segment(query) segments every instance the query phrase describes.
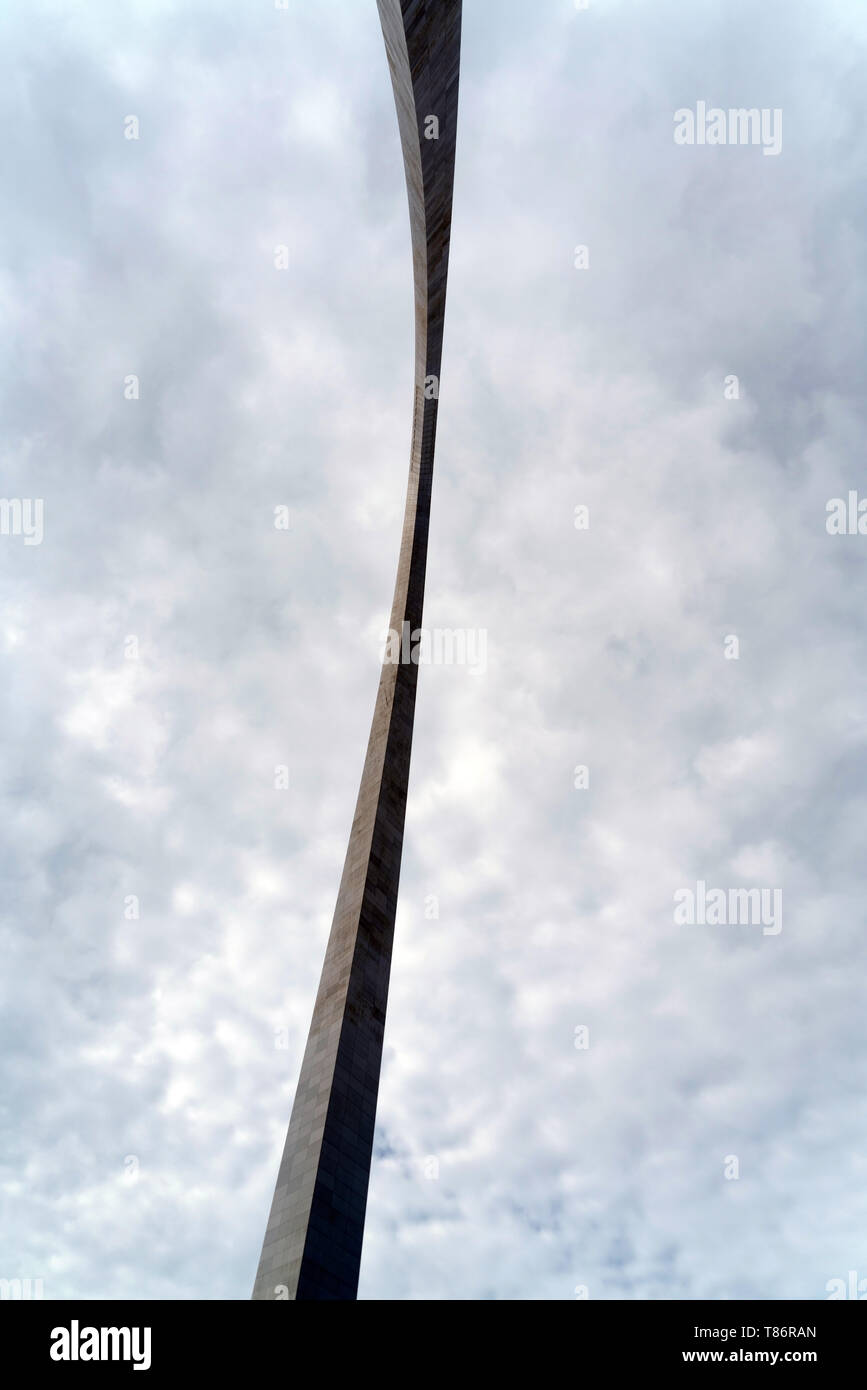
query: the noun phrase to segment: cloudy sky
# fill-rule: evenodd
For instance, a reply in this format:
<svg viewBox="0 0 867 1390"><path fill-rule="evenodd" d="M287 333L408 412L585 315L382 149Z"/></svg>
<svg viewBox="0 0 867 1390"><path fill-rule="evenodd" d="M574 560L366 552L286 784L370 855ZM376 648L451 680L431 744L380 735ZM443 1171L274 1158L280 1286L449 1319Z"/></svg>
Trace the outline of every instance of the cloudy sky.
<svg viewBox="0 0 867 1390"><path fill-rule="evenodd" d="M487 631L487 669L423 667L360 1298L445 1299L823 1299L828 1280L867 1271L864 839L867 835L867 536L827 534L826 502L867 486L865 427L867 13L859 0L590 0L466 0L457 168L426 609L429 626ZM44 535L29 545L10 508L0 543L2 790L0 1276L43 1278L46 1297L249 1298L355 805L399 543L411 421L413 317L408 212L392 92L374 0L16 2L2 17L2 497L44 501ZM782 149L675 144L673 112L699 104L782 111ZM782 890L782 927L675 923L674 894L697 884Z"/></svg>

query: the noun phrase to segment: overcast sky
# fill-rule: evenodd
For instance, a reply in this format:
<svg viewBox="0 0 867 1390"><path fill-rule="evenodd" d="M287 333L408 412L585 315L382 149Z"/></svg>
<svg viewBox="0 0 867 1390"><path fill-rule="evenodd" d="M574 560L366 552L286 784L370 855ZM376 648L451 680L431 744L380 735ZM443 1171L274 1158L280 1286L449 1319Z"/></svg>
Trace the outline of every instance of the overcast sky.
<svg viewBox="0 0 867 1390"><path fill-rule="evenodd" d="M487 631L487 670L422 668L360 1298L569 1299L825 1299L827 1281L867 1270L867 1048L864 1035L865 840L867 836L867 536L827 534L826 503L867 486L865 431L867 12L860 0L590 0L466 0L457 163L425 624ZM44 501L42 539L0 534L1 773L0 1277L44 1278L45 1297L249 1298L358 792L396 566L410 441L413 325L409 221L393 97L374 0L18 3L2 16L2 497ZM675 144L674 112L700 104L782 111L782 148ZM697 884L782 890L782 927L675 923L673 895Z"/></svg>

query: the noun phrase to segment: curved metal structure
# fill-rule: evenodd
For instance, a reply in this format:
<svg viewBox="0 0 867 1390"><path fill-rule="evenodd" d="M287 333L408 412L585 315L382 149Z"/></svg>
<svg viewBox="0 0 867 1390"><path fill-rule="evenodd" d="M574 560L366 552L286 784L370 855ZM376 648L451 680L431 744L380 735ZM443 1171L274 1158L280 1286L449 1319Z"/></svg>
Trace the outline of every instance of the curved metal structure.
<svg viewBox="0 0 867 1390"><path fill-rule="evenodd" d="M358 799L326 955L253 1292L253 1299L355 1299L357 1290L374 1129L403 838L418 669L413 661L383 664ZM408 189L415 290L415 372L413 429L406 506L390 626L398 635L421 627L423 604L451 220L460 55L461 0L377 0L394 91Z"/></svg>

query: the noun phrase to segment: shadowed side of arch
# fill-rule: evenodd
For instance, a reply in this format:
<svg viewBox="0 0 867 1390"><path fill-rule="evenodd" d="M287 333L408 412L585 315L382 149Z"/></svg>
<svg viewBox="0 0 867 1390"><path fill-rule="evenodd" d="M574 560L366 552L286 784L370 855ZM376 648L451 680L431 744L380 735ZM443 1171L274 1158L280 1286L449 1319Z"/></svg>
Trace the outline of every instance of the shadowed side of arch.
<svg viewBox="0 0 867 1390"><path fill-rule="evenodd" d="M383 664L365 761L336 907L253 1292L253 1299L355 1299L357 1290L372 1150L403 839L418 670L412 661ZM421 626L422 619L450 231L457 111L461 0L377 0L394 92L408 192L415 301L415 363L412 440L404 519L390 625L398 633Z"/></svg>

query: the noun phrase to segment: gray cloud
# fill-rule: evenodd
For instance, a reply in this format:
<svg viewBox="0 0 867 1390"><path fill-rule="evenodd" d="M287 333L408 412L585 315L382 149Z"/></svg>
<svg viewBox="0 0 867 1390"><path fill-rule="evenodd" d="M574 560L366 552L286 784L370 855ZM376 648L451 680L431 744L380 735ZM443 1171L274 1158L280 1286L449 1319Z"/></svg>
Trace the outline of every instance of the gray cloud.
<svg viewBox="0 0 867 1390"><path fill-rule="evenodd" d="M426 610L429 626L488 629L488 670L423 669L361 1297L570 1299L585 1284L593 1298L817 1298L851 1267L865 1273L862 987L865 699L863 538L827 536L824 504L864 479L864 13L859 5L648 3L503 4L466 6L457 184ZM332 3L310 7L18 6L3 19L3 148L3 496L45 498L43 545L2 535L3 1115L1 1275L43 1277L48 1297L248 1298L326 939L368 731L397 553L410 429L412 314L408 225L393 105L375 7ZM674 145L672 112L700 101L784 109L783 153ZM697 881L783 887L784 930L675 926L672 894ZM723 659L725 635L740 636L740 660ZM590 246L589 270L572 268L577 243ZM573 788L575 765L590 766L590 789ZM290 531L274 530L276 505L289 506ZM590 530L574 529L576 505L590 506ZM140 140L124 139L126 115L139 115ZM742 398L723 399L732 372Z"/></svg>

